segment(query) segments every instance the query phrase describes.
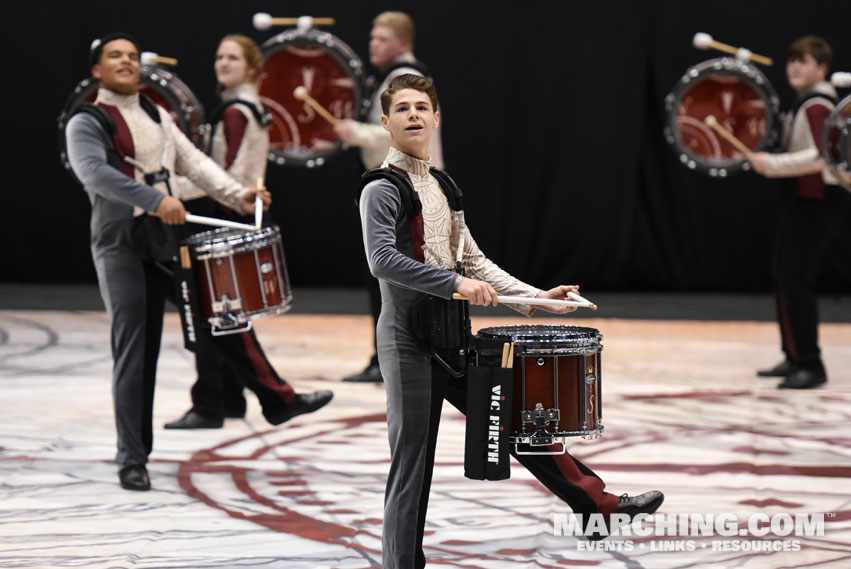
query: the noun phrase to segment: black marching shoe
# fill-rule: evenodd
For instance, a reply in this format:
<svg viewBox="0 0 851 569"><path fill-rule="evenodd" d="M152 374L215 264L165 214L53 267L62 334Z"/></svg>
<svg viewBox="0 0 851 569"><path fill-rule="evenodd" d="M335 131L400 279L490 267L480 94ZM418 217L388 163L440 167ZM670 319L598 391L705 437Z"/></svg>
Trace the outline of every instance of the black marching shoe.
<svg viewBox="0 0 851 569"><path fill-rule="evenodd" d="M266 415L267 421L273 425L279 425L299 415L314 412L330 402L333 397L333 392L327 390L323 390L308 394L297 394L292 402L282 411L275 414Z"/></svg>
<svg viewBox="0 0 851 569"><path fill-rule="evenodd" d="M151 487L150 480L145 464L137 464L123 467L119 471L119 478L121 487L128 490L141 491L148 491Z"/></svg>
<svg viewBox="0 0 851 569"><path fill-rule="evenodd" d="M236 409L237 408L229 409L226 408L224 412L224 418L240 419L244 419L246 414L246 408Z"/></svg>
<svg viewBox="0 0 851 569"><path fill-rule="evenodd" d="M164 424L164 429L211 429L222 428L224 421L222 418L212 418L206 417L192 410L190 410L177 420Z"/></svg>
<svg viewBox="0 0 851 569"><path fill-rule="evenodd" d="M806 369L799 369L790 375L782 382L778 386L779 389L809 389L817 387L827 382L826 374L822 371L814 371Z"/></svg>
<svg viewBox="0 0 851 569"><path fill-rule="evenodd" d="M378 364L371 364L360 373L350 376L345 377L341 380L344 382L350 382L377 383L384 382Z"/></svg>
<svg viewBox="0 0 851 569"><path fill-rule="evenodd" d="M772 377L785 377L790 375L799 369L796 365L787 359L771 368L759 370L756 372L756 376L769 378Z"/></svg>
<svg viewBox="0 0 851 569"><path fill-rule="evenodd" d="M625 525L628 525L637 514L652 514L660 507L664 500L664 496L662 492L654 490L632 497L626 494L619 496L619 503L614 513L628 515L630 519ZM608 529L608 533L593 533L586 536L587 540L592 541L600 541L608 537L624 524L620 523L613 528L610 521Z"/></svg>

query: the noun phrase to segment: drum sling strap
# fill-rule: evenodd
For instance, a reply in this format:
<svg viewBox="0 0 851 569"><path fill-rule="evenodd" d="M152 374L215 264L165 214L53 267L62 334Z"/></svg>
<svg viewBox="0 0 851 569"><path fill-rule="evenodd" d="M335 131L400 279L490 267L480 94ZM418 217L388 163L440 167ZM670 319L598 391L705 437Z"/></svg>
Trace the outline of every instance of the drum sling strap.
<svg viewBox="0 0 851 569"><path fill-rule="evenodd" d="M262 128L268 128L272 122L272 115L261 101L260 108L252 102L242 99L233 99L223 102L214 109L210 116L208 121L209 129L209 137L205 146L205 151L209 156L212 152L213 136L213 130L217 124L221 121L225 111L230 107L234 105L242 105L248 109Z"/></svg>

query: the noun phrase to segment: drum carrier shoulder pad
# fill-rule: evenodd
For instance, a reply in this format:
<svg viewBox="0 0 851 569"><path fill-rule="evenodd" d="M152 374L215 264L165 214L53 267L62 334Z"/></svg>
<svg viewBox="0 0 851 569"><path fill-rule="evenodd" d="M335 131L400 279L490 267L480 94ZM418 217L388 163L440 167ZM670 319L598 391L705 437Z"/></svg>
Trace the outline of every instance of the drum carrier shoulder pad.
<svg viewBox="0 0 851 569"><path fill-rule="evenodd" d="M117 128L112 118L105 110L93 103L83 103L73 111L72 116L82 112L88 113L94 117L104 129L110 137L110 138L116 134ZM140 105L153 121L160 125L161 118L156 104L148 96L143 93L139 93L139 99Z"/></svg>
<svg viewBox="0 0 851 569"><path fill-rule="evenodd" d="M383 179L391 182L396 187L406 211L412 217L420 216L422 209L422 204L406 172L390 167L385 168L378 168L366 171L361 178L361 183L356 196L356 203L358 203L363 190L370 182ZM452 178L445 171L432 167L428 171L438 182L446 197L449 207L454 211L463 211L463 196L461 190Z"/></svg>

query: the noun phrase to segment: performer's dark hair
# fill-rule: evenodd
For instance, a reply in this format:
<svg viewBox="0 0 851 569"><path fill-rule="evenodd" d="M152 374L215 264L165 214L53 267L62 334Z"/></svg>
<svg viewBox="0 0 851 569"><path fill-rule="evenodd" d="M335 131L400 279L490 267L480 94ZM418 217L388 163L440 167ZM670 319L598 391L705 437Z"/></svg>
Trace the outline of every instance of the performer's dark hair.
<svg viewBox="0 0 851 569"><path fill-rule="evenodd" d="M829 44L824 39L811 35L807 35L796 40L790 45L788 59L790 61L802 60L807 55L811 55L818 64L824 64L829 67L832 55L832 50Z"/></svg>
<svg viewBox="0 0 851 569"><path fill-rule="evenodd" d="M411 89L427 94L430 100L434 111L438 111L438 99L435 87L431 81L423 76L411 74L403 74L394 78L390 83L388 87L380 96L382 110L385 115L389 115L390 106L393 96L399 91L406 89Z"/></svg>
<svg viewBox="0 0 851 569"><path fill-rule="evenodd" d="M125 32L112 32L93 42L90 52L90 68L96 64L100 63L101 55L106 44L119 39L124 39L132 43L140 54L141 50L139 42L131 35Z"/></svg>

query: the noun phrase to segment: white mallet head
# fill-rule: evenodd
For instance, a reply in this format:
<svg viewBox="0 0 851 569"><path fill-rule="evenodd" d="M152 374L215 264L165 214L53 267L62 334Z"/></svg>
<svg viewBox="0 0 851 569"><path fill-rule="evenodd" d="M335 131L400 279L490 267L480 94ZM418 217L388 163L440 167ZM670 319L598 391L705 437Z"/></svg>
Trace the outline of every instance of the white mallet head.
<svg viewBox="0 0 851 569"><path fill-rule="evenodd" d="M700 49L709 49L710 45L713 40L712 36L706 33L699 32L694 35L693 42L693 47Z"/></svg>
<svg viewBox="0 0 851 569"><path fill-rule="evenodd" d="M834 86L842 88L847 88L851 87L851 72L834 72L831 77L831 81Z"/></svg>
<svg viewBox="0 0 851 569"><path fill-rule="evenodd" d="M296 99L303 100L307 97L308 93L306 88L303 86L299 86L294 89L293 94Z"/></svg>
<svg viewBox="0 0 851 569"><path fill-rule="evenodd" d="M272 25L272 18L270 14L266 13L255 13L253 17L253 24L256 29L261 30L268 30Z"/></svg>
<svg viewBox="0 0 851 569"><path fill-rule="evenodd" d="M145 51L140 54L140 61L142 65L154 65L158 63L157 56L159 55L153 52Z"/></svg>
<svg viewBox="0 0 851 569"><path fill-rule="evenodd" d="M704 121L707 125L711 127L718 124L717 120L714 116L710 114L705 117Z"/></svg>
<svg viewBox="0 0 851 569"><path fill-rule="evenodd" d="M307 30L313 26L313 16L298 16L296 27L300 30Z"/></svg>

